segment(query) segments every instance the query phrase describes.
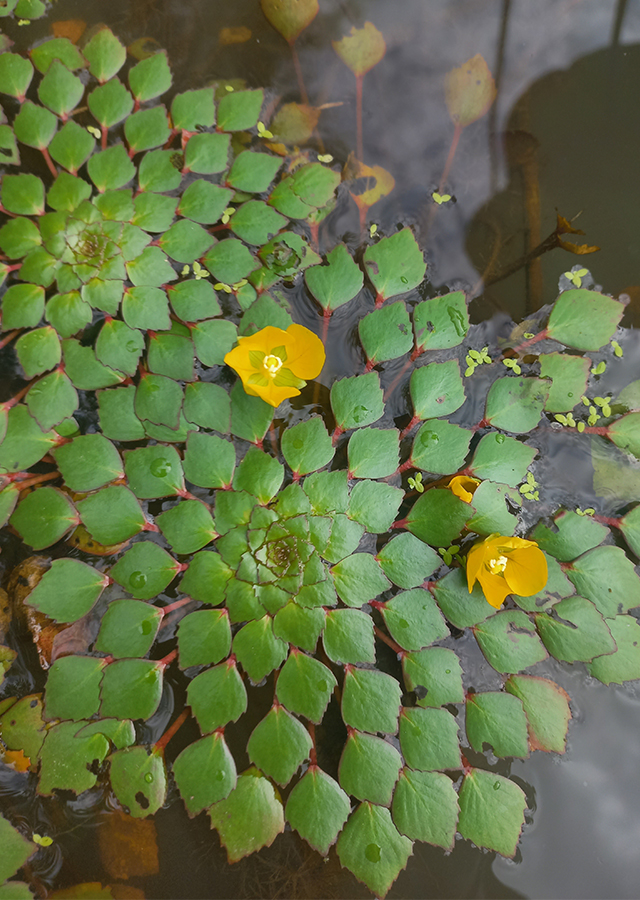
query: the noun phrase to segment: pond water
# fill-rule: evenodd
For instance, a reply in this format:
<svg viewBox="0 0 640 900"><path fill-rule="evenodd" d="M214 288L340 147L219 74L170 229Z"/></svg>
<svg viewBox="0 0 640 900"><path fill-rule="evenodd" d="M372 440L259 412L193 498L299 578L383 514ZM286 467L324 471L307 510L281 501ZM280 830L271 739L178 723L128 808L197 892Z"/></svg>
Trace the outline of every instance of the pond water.
<svg viewBox="0 0 640 900"><path fill-rule="evenodd" d="M476 295L470 308L475 323L491 319L490 331L512 318L516 321L556 297L560 275L582 260L557 249L504 278L498 277L554 230L558 212L586 232L583 241L602 248L584 262L603 291L631 298L623 324L632 329L640 324L640 169L637 164L640 147L640 4L597 0L401 0L320 0L320 15L297 43L305 84L313 103L341 103L323 111L319 128L326 150L342 161L356 145L354 82L329 43L368 20L383 32L388 49L384 58L364 79L364 162L385 167L395 177L396 189L372 210L379 225L390 233L396 223L411 224L427 257L429 283L439 292L461 288ZM512 774L525 791L530 810L516 857L512 862L459 841L451 854L419 844L388 896L392 897L507 897L572 898L637 897L640 880L640 783L640 692L636 683L607 688L587 676L584 666L549 662L543 671L570 693L573 714L565 756L538 753L510 765ZM7 31L20 47L50 32L51 21L80 18L90 25L105 21L125 43L149 36L168 50L177 89L197 88L216 78L245 77L250 86L265 86L279 102L299 99L288 45L265 22L257 0L57 0L50 15L25 29L3 19ZM149 897L369 897L369 891L341 868L333 851L325 863L288 832L267 849L231 868L204 814L190 822L176 796L157 816L160 874L130 880ZM19 778L0 767L0 801L17 816L56 834L56 846L35 871L44 888L111 879L101 866L97 832L107 813L89 799L71 801L63 812L51 801L35 800ZM498 96L490 114L464 131L447 183L456 200L434 218L430 195L438 186L453 130L443 99L443 75L477 53L483 54L498 81ZM550 455L548 479L556 487L558 503L590 505L590 465L566 450ZM353 360L342 349L338 358L336 334L351 327L358 310L335 316L327 348L334 372L351 374ZM639 332L630 331L625 349L624 383L640 376ZM607 489L611 509L640 496L640 476ZM357 212L353 206L333 225L333 236L359 232ZM222 28L248 28L252 36L244 43L221 44ZM486 664L478 654L468 662L481 682ZM154 721L159 735L172 713L164 707Z"/></svg>

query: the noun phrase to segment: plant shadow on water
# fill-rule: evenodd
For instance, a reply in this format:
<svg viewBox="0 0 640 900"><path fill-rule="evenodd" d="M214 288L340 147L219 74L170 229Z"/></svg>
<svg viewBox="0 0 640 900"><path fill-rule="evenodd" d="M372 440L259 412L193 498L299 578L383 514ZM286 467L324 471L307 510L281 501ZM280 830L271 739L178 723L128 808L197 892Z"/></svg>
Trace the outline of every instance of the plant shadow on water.
<svg viewBox="0 0 640 900"><path fill-rule="evenodd" d="M640 473L637 313L637 103L626 93L637 80L639 21L630 10L545 2L533 14L508 3L451 4L323 2L317 18L310 0L290 19L268 0L272 29L258 4L130 2L83 4L62 0L39 18L38 0L9 1L17 16L0 19L19 52L88 24L85 40L74 34L61 63L33 54L38 74L15 127L22 161L5 162L2 188L3 358L8 435L2 447L2 564L11 605L2 611L0 796L12 859L0 880L19 871L36 896L66 896L143 897L407 897L634 896L639 866L628 846L636 795L605 775L633 783L640 669L637 629ZM478 586L469 594L462 567L475 538L516 531L545 550L550 582L536 597L517 596L495 615ZM328 360L318 382L286 362L296 348L291 319L323 337ZM285 336L250 352L250 398L223 365L236 341L267 326ZM27 89L17 60L2 70L0 76L11 126ZM173 132L157 105L172 81L160 47L168 51L175 93L216 83L217 130L210 91L170 103ZM122 95L115 85L123 45L90 27L103 22L129 47ZM276 410L266 404L270 374L292 395ZM500 579L514 548L505 542L486 570ZM456 471L473 483L466 499L445 488ZM5 158L17 151L12 129L1 123L0 146ZM97 36L87 51L93 81L74 54ZM609 834L607 864L589 859ZM519 62L525 32L531 49L530 70ZM616 734L611 755L602 754L603 733ZM11 181L18 171L37 173L36 181ZM123 190L139 167L139 191ZM90 81L89 111L77 108ZM154 154L173 140L171 160ZM314 149L292 161L297 143Z"/></svg>

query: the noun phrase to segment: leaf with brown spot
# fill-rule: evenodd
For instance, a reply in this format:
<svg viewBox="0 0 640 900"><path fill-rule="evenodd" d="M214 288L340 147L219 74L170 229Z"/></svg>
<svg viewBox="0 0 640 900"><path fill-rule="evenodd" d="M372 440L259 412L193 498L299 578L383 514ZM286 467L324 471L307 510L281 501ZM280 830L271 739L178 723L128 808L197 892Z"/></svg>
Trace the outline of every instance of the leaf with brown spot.
<svg viewBox="0 0 640 900"><path fill-rule="evenodd" d="M355 191L350 188L350 194L360 209L367 209L386 196L395 188L395 182L393 176L386 170L380 166L369 166L363 163L351 153L342 172L343 181L362 181L363 191Z"/></svg>

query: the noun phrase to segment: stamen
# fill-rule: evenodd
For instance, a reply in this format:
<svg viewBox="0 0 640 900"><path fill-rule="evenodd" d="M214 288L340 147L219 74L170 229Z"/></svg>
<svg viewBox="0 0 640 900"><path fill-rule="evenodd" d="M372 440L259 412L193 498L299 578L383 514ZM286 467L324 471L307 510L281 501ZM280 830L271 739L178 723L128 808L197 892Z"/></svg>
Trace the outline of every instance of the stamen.
<svg viewBox="0 0 640 900"><path fill-rule="evenodd" d="M275 378L275 377L283 365L283 361L277 356L269 354L264 357L263 363L263 367L271 378Z"/></svg>
<svg viewBox="0 0 640 900"><path fill-rule="evenodd" d="M508 560L506 556L502 555L496 559L491 559L488 564L489 571L494 575L501 574L505 571L507 564Z"/></svg>

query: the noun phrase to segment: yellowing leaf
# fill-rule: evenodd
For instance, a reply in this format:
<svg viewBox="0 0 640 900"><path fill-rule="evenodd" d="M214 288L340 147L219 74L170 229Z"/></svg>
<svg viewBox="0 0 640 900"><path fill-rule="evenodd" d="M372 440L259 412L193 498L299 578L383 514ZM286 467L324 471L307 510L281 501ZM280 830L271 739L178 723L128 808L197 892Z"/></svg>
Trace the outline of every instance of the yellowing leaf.
<svg viewBox="0 0 640 900"><path fill-rule="evenodd" d="M317 126L321 109L307 105L292 102L282 106L271 122L270 128L275 138L285 144L294 145L306 143Z"/></svg>
<svg viewBox="0 0 640 900"><path fill-rule="evenodd" d="M365 22L363 28L352 27L350 34L338 41L332 41L333 48L345 64L349 67L356 77L362 76L372 68L384 57L386 50L385 40L381 32L370 22Z"/></svg>
<svg viewBox="0 0 640 900"><path fill-rule="evenodd" d="M488 110L495 99L496 91L494 80L488 67L482 55L477 54L461 66L448 72L445 78L445 98L448 110L453 122L463 128L481 118Z"/></svg>
<svg viewBox="0 0 640 900"><path fill-rule="evenodd" d="M261 0L261 6L264 14L273 27L290 43L294 42L298 36L313 20L318 12L318 0Z"/></svg>
<svg viewBox="0 0 640 900"><path fill-rule="evenodd" d="M369 208L383 197L388 195L395 187L395 180L389 172L380 166L371 167L361 162L352 154L347 161L343 171L343 181L354 181L359 179L366 180L364 190L360 191L349 190L356 204L361 208Z"/></svg>
<svg viewBox="0 0 640 900"><path fill-rule="evenodd" d="M219 44L223 46L247 42L251 38L252 34L251 30L245 26L232 26L228 27L223 27L219 33Z"/></svg>

